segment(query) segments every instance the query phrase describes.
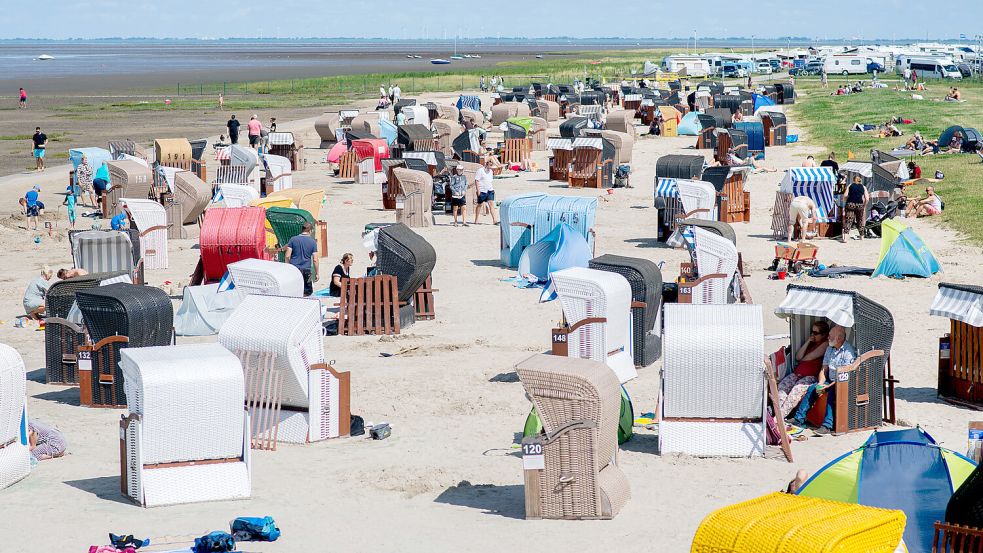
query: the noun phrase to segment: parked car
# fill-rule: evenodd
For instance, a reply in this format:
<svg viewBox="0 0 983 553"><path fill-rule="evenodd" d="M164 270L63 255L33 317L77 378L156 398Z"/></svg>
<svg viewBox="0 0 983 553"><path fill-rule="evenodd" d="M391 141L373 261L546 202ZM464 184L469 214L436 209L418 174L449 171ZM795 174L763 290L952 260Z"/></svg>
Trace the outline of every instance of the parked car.
<svg viewBox="0 0 983 553"><path fill-rule="evenodd" d="M818 75L822 73L824 65L824 62L821 60L812 60L807 62L803 69L803 75Z"/></svg>
<svg viewBox="0 0 983 553"><path fill-rule="evenodd" d="M778 72L782 69L782 65L780 61L776 59L772 59L767 61L771 65L773 72Z"/></svg>
<svg viewBox="0 0 983 553"><path fill-rule="evenodd" d="M770 63L766 62L758 62L755 67L755 71L760 74L772 74L774 71Z"/></svg>
<svg viewBox="0 0 983 553"><path fill-rule="evenodd" d="M725 78L743 78L748 76L745 70L735 64L726 64L722 66L721 72L721 76Z"/></svg>
<svg viewBox="0 0 983 553"><path fill-rule="evenodd" d="M882 64L875 61L868 59L867 68L867 73L872 73L875 71L880 74L884 73L885 68Z"/></svg>
<svg viewBox="0 0 983 553"><path fill-rule="evenodd" d="M970 65L964 63L957 65L957 68L960 72L964 78L972 78L972 69Z"/></svg>

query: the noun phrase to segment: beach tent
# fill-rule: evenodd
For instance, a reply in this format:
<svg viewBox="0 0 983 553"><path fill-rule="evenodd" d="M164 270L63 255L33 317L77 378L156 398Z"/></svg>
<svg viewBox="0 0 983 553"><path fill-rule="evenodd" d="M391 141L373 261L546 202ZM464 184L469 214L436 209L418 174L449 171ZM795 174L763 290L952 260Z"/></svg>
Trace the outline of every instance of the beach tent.
<svg viewBox="0 0 983 553"><path fill-rule="evenodd" d="M758 94L753 94L754 110L755 114L762 107L774 106L777 104L767 96Z"/></svg>
<svg viewBox="0 0 983 553"><path fill-rule="evenodd" d="M837 458L815 473L798 491L798 495L903 511L907 518L904 539L910 553L932 552L933 523L944 519L946 506L953 493L975 469L975 463L960 454L938 446L931 436L918 427L903 430L874 432L862 446Z"/></svg>
<svg viewBox="0 0 983 553"><path fill-rule="evenodd" d="M941 267L929 248L915 232L896 219L887 219L882 224L881 248L878 263L871 277L883 275L891 277L913 276L928 277L939 271Z"/></svg>
<svg viewBox="0 0 983 553"><path fill-rule="evenodd" d="M220 283L197 286L185 286L182 304L174 316L174 322L175 334L179 336L204 336L217 334L224 322L241 302L244 295L234 289L219 292Z"/></svg>
<svg viewBox="0 0 983 553"><path fill-rule="evenodd" d="M677 131L679 135L692 136L697 136L702 132L703 126L699 118L699 112L694 111L686 114L678 124Z"/></svg>
<svg viewBox="0 0 983 553"><path fill-rule="evenodd" d="M981 136L978 130L974 128L964 127L955 125L949 127L943 131L939 138L938 143L939 147L944 148L948 147L954 135L958 134L963 138L962 147L962 152L971 152L975 151L981 141Z"/></svg>
<svg viewBox="0 0 983 553"><path fill-rule="evenodd" d="M822 223L829 223L837 220L836 206L833 195L833 189L837 181L835 173L828 167L818 167L812 168L797 167L788 169L785 176L780 184L780 192L790 194L794 197L803 196L809 196L816 204L818 213L817 222Z"/></svg>
<svg viewBox="0 0 983 553"><path fill-rule="evenodd" d="M348 151L347 142L338 142L330 149L327 155L327 162L332 163L338 163L342 155Z"/></svg>
<svg viewBox="0 0 983 553"><path fill-rule="evenodd" d="M560 223L545 237L524 249L518 264L518 274L523 277L532 276L539 282L547 282L541 301L548 299L551 295L549 283L551 273L564 269L574 267L580 267L587 268L593 256L590 246L584 236L566 223Z"/></svg>

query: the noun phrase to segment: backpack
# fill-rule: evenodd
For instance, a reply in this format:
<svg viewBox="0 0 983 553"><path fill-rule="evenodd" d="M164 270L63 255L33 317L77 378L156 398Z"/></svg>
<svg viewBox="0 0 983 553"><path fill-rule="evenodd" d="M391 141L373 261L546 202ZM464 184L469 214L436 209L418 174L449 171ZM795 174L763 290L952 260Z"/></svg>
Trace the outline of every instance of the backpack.
<svg viewBox="0 0 983 553"><path fill-rule="evenodd" d="M280 535L280 530L276 525L273 518L269 516L263 517L240 517L235 519L231 524L231 529L233 538L238 541L259 541L272 542L277 540Z"/></svg>

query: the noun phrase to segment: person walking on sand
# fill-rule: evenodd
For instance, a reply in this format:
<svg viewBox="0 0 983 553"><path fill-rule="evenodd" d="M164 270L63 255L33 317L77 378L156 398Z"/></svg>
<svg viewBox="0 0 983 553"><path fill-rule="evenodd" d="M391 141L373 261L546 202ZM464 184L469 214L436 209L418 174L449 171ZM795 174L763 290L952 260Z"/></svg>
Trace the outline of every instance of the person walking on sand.
<svg viewBox="0 0 983 553"><path fill-rule="evenodd" d="M70 228L73 229L75 228L76 216L76 198L74 192L71 186L66 196L65 204L67 209L67 214L69 222Z"/></svg>
<svg viewBox="0 0 983 553"><path fill-rule="evenodd" d="M218 102L220 110L220 111L224 111L224 94L220 93L218 97Z"/></svg>
<svg viewBox="0 0 983 553"><path fill-rule="evenodd" d="M312 237L313 227L310 222L305 222L299 235L295 236L288 241L285 255L286 261L295 267L301 272L304 283L304 296L310 296L313 292L313 284L317 277L319 263L317 253L317 241Z"/></svg>
<svg viewBox="0 0 983 553"><path fill-rule="evenodd" d="M474 224L478 224L478 220L481 214L483 204L487 204L487 207L492 218L493 224L498 224L494 203L495 199L495 193L493 185L493 163L490 159L485 161L485 164L476 171L476 181L478 188L477 204L475 208L475 217Z"/></svg>
<svg viewBox="0 0 983 553"><path fill-rule="evenodd" d="M398 84L398 83L394 85L392 95L393 93L393 104L394 104L398 103L401 97L401 90L401 89Z"/></svg>
<svg viewBox="0 0 983 553"><path fill-rule="evenodd" d="M229 121L227 123L227 128L229 136L230 144L238 144L238 139L240 123L236 118L235 114L232 114Z"/></svg>
<svg viewBox="0 0 983 553"><path fill-rule="evenodd" d="M260 138L262 130L262 126L258 119L257 115L253 114L247 124L247 129L250 148L251 147L255 149L259 148Z"/></svg>
<svg viewBox="0 0 983 553"><path fill-rule="evenodd" d="M468 185L467 178L464 174L464 165L458 164L450 177L449 186L451 198L452 213L455 227L459 225L458 218L459 212L464 226L468 226L466 219L466 196Z"/></svg>
<svg viewBox="0 0 983 553"><path fill-rule="evenodd" d="M26 91L23 87L19 87L19 109L27 109L27 95Z"/></svg>
<svg viewBox="0 0 983 553"><path fill-rule="evenodd" d="M75 171L76 181L81 194L88 197L90 206L95 207L96 203L93 188L93 170L85 155L83 155L79 165Z"/></svg>
<svg viewBox="0 0 983 553"><path fill-rule="evenodd" d="M33 155L36 161L36 171L40 172L45 170L45 162L44 158L48 139L47 135L41 131L41 127L36 127L36 131L32 137Z"/></svg>
<svg viewBox="0 0 983 553"><path fill-rule="evenodd" d="M869 201L869 194L861 179L860 175L856 175L853 180L851 185L847 188L844 208L842 234L839 238L840 242L845 242L851 228L854 227L858 230L858 236L853 239L858 240L863 240L865 232L865 217L866 207Z"/></svg>

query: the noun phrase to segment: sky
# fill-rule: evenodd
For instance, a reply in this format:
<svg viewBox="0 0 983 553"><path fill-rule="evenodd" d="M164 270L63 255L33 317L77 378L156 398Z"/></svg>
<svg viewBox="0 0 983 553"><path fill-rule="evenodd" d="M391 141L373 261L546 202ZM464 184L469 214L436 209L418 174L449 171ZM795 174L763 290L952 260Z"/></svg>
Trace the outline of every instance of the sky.
<svg viewBox="0 0 983 553"><path fill-rule="evenodd" d="M749 36L766 37L799 36L821 39L865 39L882 38L957 39L961 33L971 38L983 32L983 10L978 0L921 1L883 0L761 0L754 2L736 0L702 0L698 2L619 0L611 3L594 0L503 0L472 2L441 0L312 1L308 0L86 0L46 0L33 8L3 10L0 38L95 38L121 36L198 38L257 37L387 37L396 39L501 36L651 37L662 38L711 37ZM589 15L602 9L597 18ZM646 17L631 17L636 12Z"/></svg>

